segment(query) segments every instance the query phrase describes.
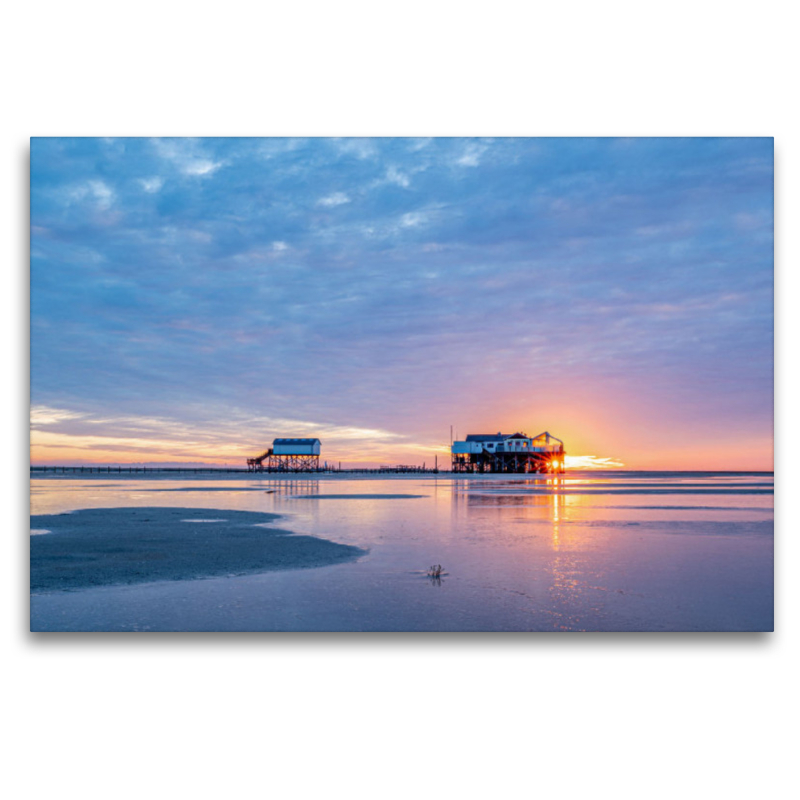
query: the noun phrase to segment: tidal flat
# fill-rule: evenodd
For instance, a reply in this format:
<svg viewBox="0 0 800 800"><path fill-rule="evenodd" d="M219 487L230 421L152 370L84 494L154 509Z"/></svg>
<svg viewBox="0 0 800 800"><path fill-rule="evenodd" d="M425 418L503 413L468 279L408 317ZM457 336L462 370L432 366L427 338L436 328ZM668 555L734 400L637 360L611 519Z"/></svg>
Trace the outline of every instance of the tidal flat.
<svg viewBox="0 0 800 800"><path fill-rule="evenodd" d="M235 576L272 570L310 568L339 563L366 554L361 548L338 544L317 537L297 535L272 525L280 516L268 513L225 509L205 510L198 516L196 508L153 507L85 509L67 513L32 517L32 529L50 533L31 538L30 573L31 591L78 590L97 586L197 579L220 576Z"/></svg>
<svg viewBox="0 0 800 800"><path fill-rule="evenodd" d="M768 631L773 629L773 477L771 473L697 473L571 472L564 476L284 476L255 475L146 477L34 477L31 481L31 532L49 531L31 537L31 631ZM429 566L442 564L442 577L428 577Z"/></svg>

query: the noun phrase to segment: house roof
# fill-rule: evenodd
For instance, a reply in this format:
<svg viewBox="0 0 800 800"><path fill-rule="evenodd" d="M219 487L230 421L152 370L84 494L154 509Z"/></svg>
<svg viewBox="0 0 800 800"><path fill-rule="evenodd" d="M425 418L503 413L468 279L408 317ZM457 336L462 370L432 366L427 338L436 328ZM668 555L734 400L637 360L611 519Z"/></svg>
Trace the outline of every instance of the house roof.
<svg viewBox="0 0 800 800"><path fill-rule="evenodd" d="M316 438L277 438L273 440L273 445L278 444L311 444L316 443L321 441Z"/></svg>
<svg viewBox="0 0 800 800"><path fill-rule="evenodd" d="M557 442L563 445L563 441L555 437L551 434L549 432L545 431L534 437L531 437L535 440L545 438L548 442L552 440Z"/></svg>
<svg viewBox="0 0 800 800"><path fill-rule="evenodd" d="M498 434L486 435L467 435L466 440L468 442L478 442L499 441L503 441L509 436L499 433Z"/></svg>

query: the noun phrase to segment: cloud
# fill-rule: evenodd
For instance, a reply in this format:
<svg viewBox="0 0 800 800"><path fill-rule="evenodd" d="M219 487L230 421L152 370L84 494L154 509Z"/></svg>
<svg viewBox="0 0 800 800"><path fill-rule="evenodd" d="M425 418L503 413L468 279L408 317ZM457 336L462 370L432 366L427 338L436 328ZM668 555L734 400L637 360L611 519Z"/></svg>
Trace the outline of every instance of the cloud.
<svg viewBox="0 0 800 800"><path fill-rule="evenodd" d="M208 159L192 159L185 162L182 167L183 174L200 176L213 173L223 165L223 162L215 162Z"/></svg>
<svg viewBox="0 0 800 800"><path fill-rule="evenodd" d="M336 192L317 201L317 205L328 207L334 207L349 203L350 199L344 192Z"/></svg>
<svg viewBox="0 0 800 800"><path fill-rule="evenodd" d="M204 176L212 174L227 163L223 160L215 161L207 155L197 141L192 139L154 139L153 144L157 153L164 159L170 162L183 174L189 176Z"/></svg>
<svg viewBox="0 0 800 800"><path fill-rule="evenodd" d="M70 203L79 203L87 200L95 204L98 209L105 210L109 208L114 201L114 192L103 180L87 180L87 181L74 185L67 190L67 198Z"/></svg>
<svg viewBox="0 0 800 800"><path fill-rule="evenodd" d="M367 138L347 138L345 139L336 139L332 140L339 153L345 155L352 155L361 160L372 159L376 158L378 154L378 147L375 140Z"/></svg>
<svg viewBox="0 0 800 800"><path fill-rule="evenodd" d="M424 224L427 222L428 218L426 214L421 212L410 212L402 215L400 219L400 226L406 228L416 227Z"/></svg>
<svg viewBox="0 0 800 800"><path fill-rule="evenodd" d="M319 423L289 418L251 417L233 412L221 425L204 420L189 422L176 418L93 414L39 406L31 416L31 436L32 458L39 463L58 455L68 453L68 458L79 461L108 463L109 459L122 463L147 459L156 462L196 461L204 463L219 463L224 460L244 460L279 436L315 437L322 439L327 455L340 458L355 446L380 457L386 445L405 438L391 431Z"/></svg>
<svg viewBox="0 0 800 800"><path fill-rule="evenodd" d="M164 182L162 178L158 176L144 179L140 179L140 183L145 192L150 193L158 193L162 187Z"/></svg>
<svg viewBox="0 0 800 800"><path fill-rule="evenodd" d="M301 138L268 137L257 141L256 149L256 153L261 157L268 160L284 157L306 146L308 140Z"/></svg>
<svg viewBox="0 0 800 800"><path fill-rule="evenodd" d="M401 187L406 188L410 186L410 180L408 176L399 171L396 167L392 166L387 170L386 177L386 182L393 183Z"/></svg>
<svg viewBox="0 0 800 800"><path fill-rule="evenodd" d="M460 156L456 158L455 163L461 166L470 167L476 167L480 164L481 158L488 148L485 144L470 142L464 148Z"/></svg>
<svg viewBox="0 0 800 800"><path fill-rule="evenodd" d="M32 406L30 412L30 423L32 427L56 425L69 420L73 420L83 418L83 414L68 410L39 405L37 406Z"/></svg>

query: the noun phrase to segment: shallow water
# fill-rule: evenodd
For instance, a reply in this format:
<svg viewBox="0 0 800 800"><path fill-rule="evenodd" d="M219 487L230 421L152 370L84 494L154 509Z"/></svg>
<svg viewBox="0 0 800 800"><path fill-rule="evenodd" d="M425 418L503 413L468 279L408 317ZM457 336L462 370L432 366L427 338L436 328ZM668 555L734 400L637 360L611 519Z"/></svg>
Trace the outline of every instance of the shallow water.
<svg viewBox="0 0 800 800"><path fill-rule="evenodd" d="M210 477L36 478L31 481L31 514L49 514L85 508L171 506L196 509L196 519L215 519L225 509L279 513L278 527L366 549L369 553L354 562L319 568L38 594L31 597L32 630L385 631L580 631L761 631L773 628L773 476L761 473L570 473L562 478L494 476L276 478L252 476ZM446 571L440 581L426 577L426 569L440 563Z"/></svg>

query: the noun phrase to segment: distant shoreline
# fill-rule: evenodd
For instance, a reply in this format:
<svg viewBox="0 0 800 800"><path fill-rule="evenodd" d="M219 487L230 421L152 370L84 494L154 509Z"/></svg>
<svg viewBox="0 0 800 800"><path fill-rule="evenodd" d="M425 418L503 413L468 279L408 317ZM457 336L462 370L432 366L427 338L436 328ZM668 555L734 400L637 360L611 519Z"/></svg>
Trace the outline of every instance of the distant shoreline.
<svg viewBox="0 0 800 800"><path fill-rule="evenodd" d="M750 470L636 470L574 469L559 475L544 473L464 473L441 470L395 471L377 469L346 469L330 471L298 472L255 472L242 468L147 467L123 468L114 466L90 467L53 466L41 467L30 466L30 479L85 479L112 478L126 480L157 479L197 479L273 481L349 479L410 479L431 478L439 480L563 480L572 477L611 477L623 475L656 476L760 475L774 477L774 471Z"/></svg>

